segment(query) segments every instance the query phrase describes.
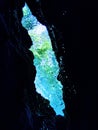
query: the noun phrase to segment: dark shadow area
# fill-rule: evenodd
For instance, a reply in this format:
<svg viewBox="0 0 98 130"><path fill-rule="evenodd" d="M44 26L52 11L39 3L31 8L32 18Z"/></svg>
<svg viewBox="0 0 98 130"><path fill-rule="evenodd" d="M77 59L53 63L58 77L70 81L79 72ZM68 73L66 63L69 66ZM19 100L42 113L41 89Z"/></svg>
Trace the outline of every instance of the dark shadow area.
<svg viewBox="0 0 98 130"><path fill-rule="evenodd" d="M62 49L60 47L60 43L58 43L59 50L59 54L64 56L65 64L65 71L67 71L68 75L69 75L71 81L65 81L65 95L67 95L67 85L70 85L70 82L72 81L75 86L77 94L73 96L73 94L67 97L65 97L66 109L70 118L70 129L73 130L87 130L92 129L96 130L97 128L97 123L96 125L97 117L96 118L97 110L97 92L98 94L97 83L97 53L97 16L98 18L96 3L89 1L66 1L63 0L59 1L51 1L47 4L45 5L45 9L43 9L46 16L50 23L55 25L59 31L60 32L62 32L63 36L65 50L65 54L62 53ZM49 10L49 9L49 4L51 8L51 10ZM71 99L67 98L71 96Z"/></svg>

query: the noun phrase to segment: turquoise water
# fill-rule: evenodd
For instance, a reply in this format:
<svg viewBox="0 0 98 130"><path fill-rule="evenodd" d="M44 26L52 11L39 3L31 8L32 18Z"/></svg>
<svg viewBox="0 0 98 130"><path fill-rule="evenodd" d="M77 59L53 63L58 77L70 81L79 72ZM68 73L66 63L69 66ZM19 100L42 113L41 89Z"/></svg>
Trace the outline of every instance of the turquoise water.
<svg viewBox="0 0 98 130"><path fill-rule="evenodd" d="M59 73L59 65L56 58L54 51L53 52L51 41L46 27L37 21L36 17L33 16L29 9L27 5L25 5L23 9L23 14L24 14L22 19L22 23L23 27L24 27L28 30L28 34L29 34L33 42L33 44L30 49L34 55L34 60L32 61L34 64L36 68L36 75L34 83L35 83L36 91L41 94L44 98L49 100L50 102L51 107L53 108L57 115L61 115L64 116L63 110L65 109L65 104L63 100L63 93L62 89L63 87L60 81L57 80L57 77Z"/></svg>

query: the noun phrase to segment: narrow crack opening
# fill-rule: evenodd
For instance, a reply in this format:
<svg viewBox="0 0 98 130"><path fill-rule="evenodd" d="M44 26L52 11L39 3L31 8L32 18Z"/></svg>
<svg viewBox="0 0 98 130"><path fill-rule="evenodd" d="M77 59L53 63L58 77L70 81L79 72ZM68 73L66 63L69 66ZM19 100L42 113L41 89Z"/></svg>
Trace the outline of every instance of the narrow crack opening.
<svg viewBox="0 0 98 130"><path fill-rule="evenodd" d="M59 73L59 65L56 58L55 54L52 47L51 40L48 33L47 28L38 21L35 16L34 17L26 3L25 5L22 10L23 10L23 17L21 23L22 21L22 26L28 30L28 33L31 38L33 43L30 49L32 52L34 56L34 61L32 61L34 64L36 68L36 75L34 83L35 83L36 91L41 94L44 98L49 100L50 102L51 107L53 108L57 115L61 115L64 116L63 110L65 109L65 105L63 99L63 93L62 89L63 87L60 81L57 80L57 77Z"/></svg>

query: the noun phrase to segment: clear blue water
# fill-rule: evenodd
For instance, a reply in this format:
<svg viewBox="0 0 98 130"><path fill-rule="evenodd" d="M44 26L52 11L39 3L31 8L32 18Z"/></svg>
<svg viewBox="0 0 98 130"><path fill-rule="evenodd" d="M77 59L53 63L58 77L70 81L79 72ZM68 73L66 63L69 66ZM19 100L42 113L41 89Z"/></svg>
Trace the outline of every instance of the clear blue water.
<svg viewBox="0 0 98 130"><path fill-rule="evenodd" d="M60 81L57 80L57 77L59 73L59 67L54 51L53 52L51 41L47 31L46 27L42 25L42 24L38 22L35 16L33 16L29 9L27 5L25 5L23 9L23 14L22 23L23 27L24 27L28 30L28 34L29 34L33 42L33 44L30 49L34 55L34 61L32 61L34 64L36 68L36 75L34 83L35 83L36 91L41 94L44 98L49 100L50 102L50 106L53 108L57 115L61 115L64 116L63 110L65 109L65 104L63 100L63 93L62 89L63 87Z"/></svg>

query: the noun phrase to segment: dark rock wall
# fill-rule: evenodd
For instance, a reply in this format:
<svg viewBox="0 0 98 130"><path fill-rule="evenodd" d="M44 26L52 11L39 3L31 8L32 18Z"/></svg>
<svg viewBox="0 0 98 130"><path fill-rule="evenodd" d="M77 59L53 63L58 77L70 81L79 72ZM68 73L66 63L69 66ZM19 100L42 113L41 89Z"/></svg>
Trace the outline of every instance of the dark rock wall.
<svg viewBox="0 0 98 130"><path fill-rule="evenodd" d="M55 115L51 108L47 108L48 102L38 96L38 103L40 102L46 103L45 107L39 105L40 111L42 108L41 112L48 116L53 114L53 119L51 115L48 119L43 116L39 118L41 119L36 119L36 130L38 125L39 120L42 120L41 123L46 121L46 124L52 120L57 123L56 127L54 126L48 130L50 130L57 127L58 130L68 129L73 130L88 130L91 128L96 130L96 116L95 118L96 113L97 83L97 72L96 70L97 66L97 62L96 29L97 9L95 4L90 2L91 1L86 2L74 1L66 1L62 0L58 1L52 0L47 1L41 0L41 8L46 19L49 25L54 25L55 27L54 31L56 37L58 50L57 55L58 60L60 56L63 56L64 68L62 69L66 71L66 75L63 71L60 72L62 77L68 75L68 78L63 80L62 82L64 86L64 98L66 105L66 119L59 117L56 118L56 120L54 119ZM17 44L13 43L13 37L9 44L9 42L6 36L4 40L5 31L3 36L1 36L2 33L0 32L0 74L0 85L1 89L0 94L0 100L1 104L0 109L0 119L2 119L1 123L4 129L5 130L9 127L15 130L15 124L18 130L20 129L22 130L27 128L29 130L27 125L24 129L24 124L29 124L25 122L29 119L24 118L23 126L19 125L22 128L18 128L16 124L18 117L17 117L22 111L24 107L24 100L27 101L30 99L29 105L31 108L31 111L36 113L36 96L35 88L33 83L35 75L35 69L32 64L33 56L27 49L31 45L30 40L31 39L24 37L27 36L25 30L23 32L24 34L23 38L29 41L29 46L24 43L24 45ZM25 90L25 95L29 95L29 99L24 99L24 92L24 88L26 88L29 87L29 94ZM0 20L0 28L3 26ZM62 48L62 41L65 49ZM2 122L6 122L6 125L3 125ZM73 89L73 85L75 86L75 90ZM62 33L62 36L59 40L59 38ZM39 121L39 125L42 127L40 123ZM29 110L26 108L27 112ZM48 109L49 113L46 111ZM43 20L40 21L43 23ZM30 129L32 129L32 125ZM24 116L25 114L21 115ZM36 12L33 13L36 14ZM75 93L76 90L76 95Z"/></svg>
<svg viewBox="0 0 98 130"><path fill-rule="evenodd" d="M65 60L64 65L65 63L64 68L66 72L66 74L70 77L67 79L65 79L64 92L65 93L64 97L66 105L66 109L71 121L70 125L70 129L73 130L75 129L80 130L87 130L91 128L96 130L96 118L95 116L97 112L96 103L97 105L97 43L96 45L97 41L96 35L97 29L96 30L97 24L97 15L98 17L97 10L98 12L95 1L91 2L92 1L76 1L78 0L73 1L69 0L65 1L64 0L58 1L53 0L47 1L42 0L42 7L44 14L46 18L49 23L54 25L59 33L63 34L62 35L61 41L57 42L58 49L59 51L57 55L58 57L62 55L63 55L63 60ZM61 43L62 45L62 41L64 41L64 43L65 53L64 54L62 48L60 44ZM75 96L74 91L72 87L74 83L74 85L77 93ZM60 36L57 32L56 36L60 38ZM68 90L67 86L69 86ZM70 91L72 92L67 92Z"/></svg>

